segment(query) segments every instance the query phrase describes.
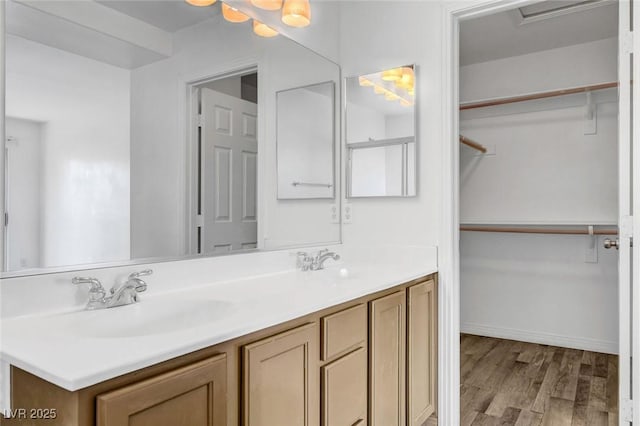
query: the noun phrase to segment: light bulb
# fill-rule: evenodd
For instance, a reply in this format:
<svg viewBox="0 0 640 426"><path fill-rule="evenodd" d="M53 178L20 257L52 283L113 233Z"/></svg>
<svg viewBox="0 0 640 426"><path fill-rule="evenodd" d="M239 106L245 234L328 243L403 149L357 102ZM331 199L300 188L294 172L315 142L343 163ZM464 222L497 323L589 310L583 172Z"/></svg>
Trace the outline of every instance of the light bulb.
<svg viewBox="0 0 640 426"><path fill-rule="evenodd" d="M282 21L286 24L293 27L307 27L310 23L310 7L309 0L285 0L285 2L282 11Z"/></svg>
<svg viewBox="0 0 640 426"><path fill-rule="evenodd" d="M401 79L402 75L402 69L400 68L396 68L392 69L386 70L382 72L382 80L387 81L396 81Z"/></svg>
<svg viewBox="0 0 640 426"><path fill-rule="evenodd" d="M186 2L187 3L193 6L203 7L213 5L217 0L185 0Z"/></svg>
<svg viewBox="0 0 640 426"><path fill-rule="evenodd" d="M259 36L268 38L273 37L278 35L278 32L272 28L263 23L259 21L254 19L253 22L253 32Z"/></svg>
<svg viewBox="0 0 640 426"><path fill-rule="evenodd" d="M368 87L373 86L373 82L362 76L359 76L359 85L363 87Z"/></svg>
<svg viewBox="0 0 640 426"><path fill-rule="evenodd" d="M413 69L409 67L404 67L400 70L402 70L401 78L395 81L396 86L408 90L412 89L414 85L415 81L415 77Z"/></svg>
<svg viewBox="0 0 640 426"><path fill-rule="evenodd" d="M251 3L255 6L262 9L269 10L279 10L282 6L282 0L251 0Z"/></svg>
<svg viewBox="0 0 640 426"><path fill-rule="evenodd" d="M222 13L224 18L228 21L234 23L241 23L246 21L251 18L249 16L230 6L225 3L222 3Z"/></svg>

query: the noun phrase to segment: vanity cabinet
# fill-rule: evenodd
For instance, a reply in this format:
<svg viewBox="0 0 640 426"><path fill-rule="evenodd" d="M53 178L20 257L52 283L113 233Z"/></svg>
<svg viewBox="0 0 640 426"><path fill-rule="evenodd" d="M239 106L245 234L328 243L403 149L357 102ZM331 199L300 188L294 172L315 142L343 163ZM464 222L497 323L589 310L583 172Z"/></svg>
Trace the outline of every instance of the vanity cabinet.
<svg viewBox="0 0 640 426"><path fill-rule="evenodd" d="M317 362L318 346L318 335L316 323L311 323L248 345L243 348L243 426L316 426L319 422L318 398L319 386Z"/></svg>
<svg viewBox="0 0 640 426"><path fill-rule="evenodd" d="M405 425L405 398L406 300L405 290L401 290L370 302L370 346L371 350L369 370L370 378L370 424L374 426Z"/></svg>
<svg viewBox="0 0 640 426"><path fill-rule="evenodd" d="M436 405L437 287L435 274L371 294L144 368L71 392L16 367L11 368L11 393L13 408L56 409L56 419L0 419L0 426L26 425L61 426L331 426L419 426L434 412Z"/></svg>
<svg viewBox="0 0 640 426"><path fill-rule="evenodd" d="M226 356L222 354L160 375L98 396L97 401L97 426L226 426Z"/></svg>

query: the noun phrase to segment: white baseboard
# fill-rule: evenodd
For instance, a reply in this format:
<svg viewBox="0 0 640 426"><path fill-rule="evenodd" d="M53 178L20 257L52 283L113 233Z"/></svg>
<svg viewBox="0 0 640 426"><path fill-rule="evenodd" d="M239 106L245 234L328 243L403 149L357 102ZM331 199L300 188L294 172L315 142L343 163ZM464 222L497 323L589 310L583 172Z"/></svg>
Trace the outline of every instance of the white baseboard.
<svg viewBox="0 0 640 426"><path fill-rule="evenodd" d="M461 333L492 337L520 341L577 349L610 354L618 354L618 343L614 341L599 340L532 331L507 328L497 327L474 323L460 323L460 329Z"/></svg>

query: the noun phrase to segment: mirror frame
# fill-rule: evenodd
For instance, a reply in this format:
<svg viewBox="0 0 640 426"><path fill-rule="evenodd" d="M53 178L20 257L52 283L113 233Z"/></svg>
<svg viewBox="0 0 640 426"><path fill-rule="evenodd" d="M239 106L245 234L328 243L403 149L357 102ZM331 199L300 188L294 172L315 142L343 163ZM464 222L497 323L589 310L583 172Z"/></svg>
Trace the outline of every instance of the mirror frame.
<svg viewBox="0 0 640 426"><path fill-rule="evenodd" d="M291 198L287 197L281 197L279 189L279 181L276 182L277 187L276 189L278 201L297 200L335 200L336 196L336 186L340 183L336 183L336 164L338 164L336 154L338 151L336 148L336 141L340 139L339 135L336 131L338 127L336 123L338 119L336 112L337 86L335 80L328 80L322 82L281 90L276 92L276 173L277 181L279 178L279 144L280 140L277 132L278 126L278 122L280 114L278 108L278 95L284 92L329 84L331 84L331 90L332 94L331 101L331 114L332 118L331 131L332 136L331 143L331 167L332 171L331 194L328 196L311 197L313 196Z"/></svg>
<svg viewBox="0 0 640 426"><path fill-rule="evenodd" d="M344 129L343 134L346 163L345 190L345 199L353 200L362 199L401 199L418 197L420 187L419 156L420 151L419 142L419 95L420 86L419 69L418 65L414 63L400 66L409 66L413 67L415 77L414 84L416 96L414 97L413 114L414 121L413 126L413 136L349 143L347 139L348 115L348 103L347 98L348 94L347 85L349 79L356 79L365 73L350 76L343 78L343 115ZM415 193L410 195L366 195L360 196L356 195L352 195L352 179L351 175L352 169L351 153L355 149L390 146L397 145L404 145L403 150L402 178L403 186L403 193L406 192L408 185L406 144L415 143L414 157L415 178Z"/></svg>

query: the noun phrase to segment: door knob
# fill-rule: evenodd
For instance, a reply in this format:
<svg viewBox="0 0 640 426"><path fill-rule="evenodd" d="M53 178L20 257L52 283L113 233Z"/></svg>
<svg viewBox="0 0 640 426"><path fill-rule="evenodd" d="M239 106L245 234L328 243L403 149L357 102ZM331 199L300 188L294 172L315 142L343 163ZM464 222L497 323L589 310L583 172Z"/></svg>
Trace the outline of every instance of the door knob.
<svg viewBox="0 0 640 426"><path fill-rule="evenodd" d="M619 240L617 239L614 240L607 238L604 241L604 248L609 249L614 247L617 249L619 249Z"/></svg>

